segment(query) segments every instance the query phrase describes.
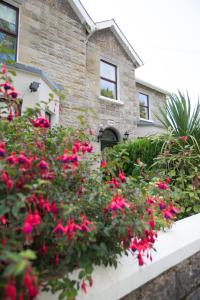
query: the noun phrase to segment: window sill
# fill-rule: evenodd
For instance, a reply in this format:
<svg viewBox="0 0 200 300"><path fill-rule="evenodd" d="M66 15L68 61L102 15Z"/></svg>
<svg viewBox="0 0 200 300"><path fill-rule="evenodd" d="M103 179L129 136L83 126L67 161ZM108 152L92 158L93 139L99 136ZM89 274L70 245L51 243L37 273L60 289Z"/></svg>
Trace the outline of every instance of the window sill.
<svg viewBox="0 0 200 300"><path fill-rule="evenodd" d="M114 99L102 96L97 97L101 100L112 103L119 105L124 105L124 102L123 102L119 100Z"/></svg>
<svg viewBox="0 0 200 300"><path fill-rule="evenodd" d="M154 121L149 119L140 118L139 120L145 122L150 123L154 123Z"/></svg>

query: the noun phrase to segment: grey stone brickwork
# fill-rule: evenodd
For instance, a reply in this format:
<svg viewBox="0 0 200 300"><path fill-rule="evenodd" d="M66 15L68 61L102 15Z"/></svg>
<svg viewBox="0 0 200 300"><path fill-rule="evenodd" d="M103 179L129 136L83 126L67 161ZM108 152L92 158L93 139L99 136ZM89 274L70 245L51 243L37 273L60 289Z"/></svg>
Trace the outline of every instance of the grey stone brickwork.
<svg viewBox="0 0 200 300"><path fill-rule="evenodd" d="M178 265L165 272L156 278L121 299L122 300L200 300L200 251L191 257L178 264Z"/></svg>
<svg viewBox="0 0 200 300"><path fill-rule="evenodd" d="M67 0L20 0L21 4L20 11L20 16L18 58L18 62L27 65L38 68L45 72L51 80L63 86L64 88L65 99L62 104L60 121L62 125L77 126L77 116L81 114L85 115L91 128L97 133L101 124L105 127L110 127L115 128L121 138L127 129L130 133L130 137L136 137L137 122L139 117L139 104L136 90L135 73L135 66L114 36L110 29L106 29L95 32L89 37L83 24L82 24L73 10ZM125 104L121 105L99 99L100 67L100 59L106 60L116 65L118 69L118 89L120 100ZM152 107L156 107L159 100L160 94L155 94L151 102Z"/></svg>

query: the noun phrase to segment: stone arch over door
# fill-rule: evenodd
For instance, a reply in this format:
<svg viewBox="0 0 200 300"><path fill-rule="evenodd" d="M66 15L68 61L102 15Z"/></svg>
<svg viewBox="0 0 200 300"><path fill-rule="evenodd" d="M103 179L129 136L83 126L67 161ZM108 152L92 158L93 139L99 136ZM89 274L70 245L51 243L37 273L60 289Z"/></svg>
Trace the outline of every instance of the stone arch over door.
<svg viewBox="0 0 200 300"><path fill-rule="evenodd" d="M119 135L115 129L113 128L106 128L103 133L101 140L101 152L104 148L108 147L112 147L118 143L119 141Z"/></svg>

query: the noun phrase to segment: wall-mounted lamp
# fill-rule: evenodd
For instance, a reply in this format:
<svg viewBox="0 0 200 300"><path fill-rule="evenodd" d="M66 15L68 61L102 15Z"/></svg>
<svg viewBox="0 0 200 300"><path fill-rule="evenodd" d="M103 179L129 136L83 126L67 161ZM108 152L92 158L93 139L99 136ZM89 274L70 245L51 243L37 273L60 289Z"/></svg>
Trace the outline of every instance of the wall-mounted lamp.
<svg viewBox="0 0 200 300"><path fill-rule="evenodd" d="M127 130L124 134L123 140L124 142L128 140L129 136L129 134Z"/></svg>
<svg viewBox="0 0 200 300"><path fill-rule="evenodd" d="M104 131L103 127L100 127L99 132L97 136L97 141L100 142L103 136Z"/></svg>
<svg viewBox="0 0 200 300"><path fill-rule="evenodd" d="M30 91L33 92L37 92L38 89L40 85L40 83L34 81L32 82L31 83L29 87Z"/></svg>

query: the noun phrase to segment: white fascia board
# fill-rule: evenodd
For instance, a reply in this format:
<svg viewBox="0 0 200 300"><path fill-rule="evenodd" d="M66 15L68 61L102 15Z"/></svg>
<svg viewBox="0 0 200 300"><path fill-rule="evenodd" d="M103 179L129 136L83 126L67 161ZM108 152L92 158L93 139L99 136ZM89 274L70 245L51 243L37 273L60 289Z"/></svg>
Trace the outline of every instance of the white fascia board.
<svg viewBox="0 0 200 300"><path fill-rule="evenodd" d="M96 30L101 30L105 29L110 28L123 48L134 63L136 67L139 67L143 65L143 63L142 61L125 36L115 21L115 20L112 19L110 20L99 22L96 23Z"/></svg>
<svg viewBox="0 0 200 300"><path fill-rule="evenodd" d="M91 17L89 15L86 10L82 4L79 0L68 0L68 1L75 12L76 14L79 18L81 22L81 23L85 25L87 30L90 32L95 30L95 24Z"/></svg>

